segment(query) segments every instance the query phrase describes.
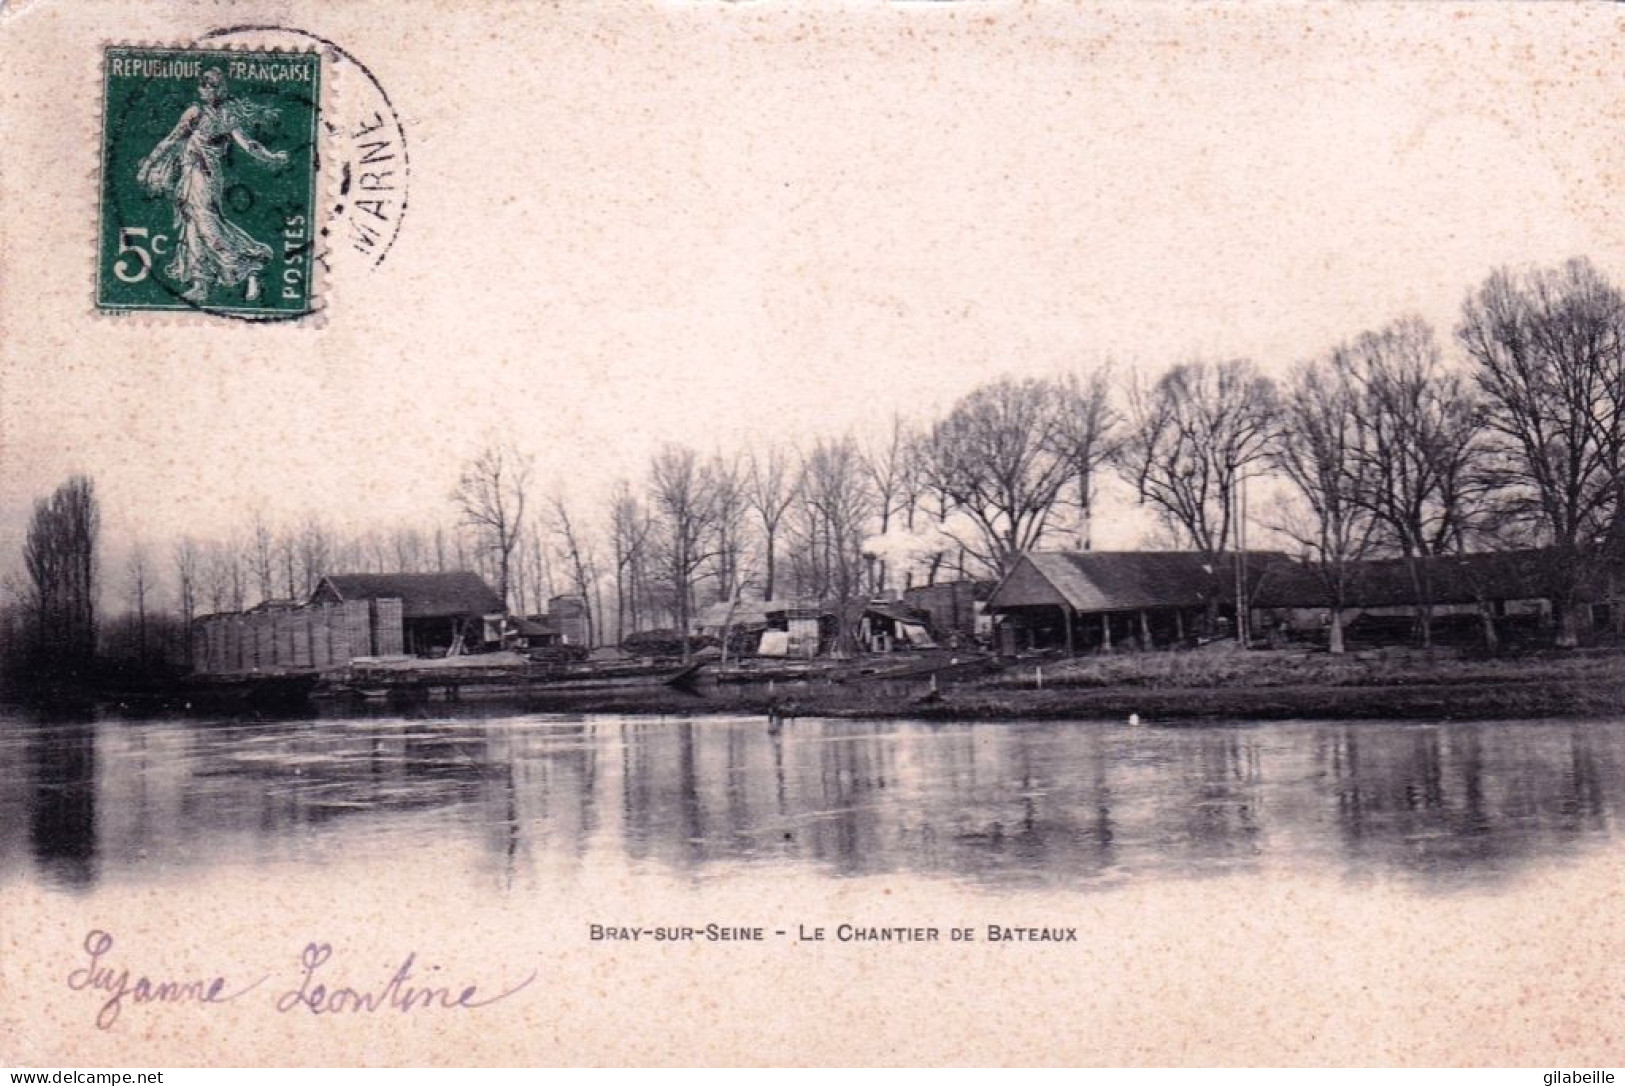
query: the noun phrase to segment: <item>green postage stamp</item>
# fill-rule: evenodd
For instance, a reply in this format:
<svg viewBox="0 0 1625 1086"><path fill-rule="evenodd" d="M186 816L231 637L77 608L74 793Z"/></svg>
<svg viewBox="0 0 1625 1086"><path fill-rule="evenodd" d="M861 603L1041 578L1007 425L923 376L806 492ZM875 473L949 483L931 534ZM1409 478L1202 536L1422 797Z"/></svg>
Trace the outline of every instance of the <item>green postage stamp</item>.
<svg viewBox="0 0 1625 1086"><path fill-rule="evenodd" d="M189 310L260 320L293 319L311 312L321 60L315 52L108 47L104 59L104 99L96 291L97 307L106 310Z"/></svg>

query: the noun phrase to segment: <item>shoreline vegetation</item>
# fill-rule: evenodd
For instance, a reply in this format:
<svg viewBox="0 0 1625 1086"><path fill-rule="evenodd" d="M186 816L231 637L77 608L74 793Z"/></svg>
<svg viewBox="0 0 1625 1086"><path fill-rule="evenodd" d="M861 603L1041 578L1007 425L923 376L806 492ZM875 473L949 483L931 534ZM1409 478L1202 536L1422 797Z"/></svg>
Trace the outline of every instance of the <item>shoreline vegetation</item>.
<svg viewBox="0 0 1625 1086"><path fill-rule="evenodd" d="M464 675L405 668L393 684L367 680L368 672L263 676L226 683L204 683L174 677L129 684L112 675L75 688L76 701L132 716L178 713L240 717L288 713L327 716L378 711L426 712L475 706L530 712L599 713L646 717L762 716L773 725L796 718L1124 722L1133 715L1146 724L1303 719L1350 720L1485 720L1542 717L1601 718L1625 716L1625 651L1614 646L1491 657L1447 649L1384 648L1335 656L1322 652L1281 649L1244 652L1228 649L1168 653L1003 659L967 654L935 654L890 662L885 668L863 660L768 668L734 665L693 669L675 684L653 677L623 681L566 679L520 667L489 667ZM41 688L25 701L60 705L64 689Z"/></svg>

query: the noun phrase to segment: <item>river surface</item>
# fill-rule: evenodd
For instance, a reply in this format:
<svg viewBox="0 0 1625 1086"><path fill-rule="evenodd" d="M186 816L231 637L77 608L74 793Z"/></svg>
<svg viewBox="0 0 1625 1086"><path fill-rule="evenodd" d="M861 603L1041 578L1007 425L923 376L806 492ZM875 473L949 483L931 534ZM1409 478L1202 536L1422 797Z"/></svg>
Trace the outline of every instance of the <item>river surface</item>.
<svg viewBox="0 0 1625 1086"><path fill-rule="evenodd" d="M1050 723L943 724L796 720L771 733L762 718L670 719L525 715L493 711L287 720L0 718L0 1064L37 1067L298 1064L1338 1064L1614 1066L1624 1057L1625 722L1368 723L1310 722L1171 727ZM476 1011L310 1014L301 984L376 992L408 965L415 980L510 994ZM121 1002L83 983L92 949L108 977L225 978L228 1004ZM709 925L755 938L654 941L647 933ZM1047 941L1006 941L1016 930L1051 933Z"/></svg>
<svg viewBox="0 0 1625 1086"><path fill-rule="evenodd" d="M1036 887L1093 891L1135 883L1286 870L1358 879L1396 878L1422 890L1478 887L1570 862L1592 850L1618 848L1625 789L1625 722L1541 721L1442 724L1301 722L1167 727L1052 723L941 724L796 720L771 733L762 718L663 719L529 715L374 716L297 720L54 718L0 716L0 878L78 894L275 864L343 882L348 864L404 852L476 891L519 895L539 880L566 886L584 867L702 879L782 870L821 880L887 874L1013 893Z"/></svg>

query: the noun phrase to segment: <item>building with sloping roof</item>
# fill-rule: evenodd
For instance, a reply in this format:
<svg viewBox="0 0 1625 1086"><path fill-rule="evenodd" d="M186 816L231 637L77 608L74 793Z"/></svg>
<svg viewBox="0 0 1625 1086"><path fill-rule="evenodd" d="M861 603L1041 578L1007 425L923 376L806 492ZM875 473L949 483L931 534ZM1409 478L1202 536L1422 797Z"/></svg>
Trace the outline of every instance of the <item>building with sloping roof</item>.
<svg viewBox="0 0 1625 1086"><path fill-rule="evenodd" d="M563 643L558 630L552 626L545 615L527 617L510 614L504 621L502 629L504 646L513 648L526 649L548 648Z"/></svg>
<svg viewBox="0 0 1625 1086"><path fill-rule="evenodd" d="M853 644L861 651L880 653L937 647L929 631L929 614L901 603L877 600L854 603L845 608L843 616L845 628L851 632Z"/></svg>
<svg viewBox="0 0 1625 1086"><path fill-rule="evenodd" d="M1275 571L1295 565L1287 555L1276 552L1248 552L1216 558L1201 552L1163 552L1047 551L1024 554L990 595L986 607L997 623L1000 650L1009 653L1031 649L1061 648L1074 652L1130 646L1149 648L1182 643L1201 636L1213 636L1234 630L1238 584L1250 600Z"/></svg>
<svg viewBox="0 0 1625 1086"><path fill-rule="evenodd" d="M1005 653L1061 647L1076 652L1123 647L1161 647L1234 631L1238 584L1244 588L1249 636L1319 636L1330 628L1331 593L1314 567L1278 552L1251 552L1214 559L1199 552L1125 552L1049 551L1024 555L991 595L986 606L998 624L998 647ZM1358 561L1347 566L1341 619L1351 636L1376 644L1413 640L1418 610L1426 605L1435 637L1490 639L1511 634L1521 638L1546 636L1561 605L1573 605L1581 631L1618 623L1620 571L1608 563L1591 563L1577 585L1565 585L1560 563L1548 549L1532 549Z"/></svg>
<svg viewBox="0 0 1625 1086"><path fill-rule="evenodd" d="M225 675L343 668L357 658L406 654L442 656L455 647L458 652L497 645L503 635L501 600L478 575L467 572L419 574L335 574L322 578L306 604L296 606L289 601L268 601L243 612L202 616L192 628L194 670L201 674Z"/></svg>
<svg viewBox="0 0 1625 1086"><path fill-rule="evenodd" d="M1416 559L1392 558L1350 562L1346 570L1345 606L1364 609L1413 607L1425 595L1435 605L1477 604L1481 602L1546 599L1554 593L1554 564L1548 552L1540 548L1511 551L1442 555ZM1293 577L1280 577L1262 586L1254 605L1261 608L1326 607L1332 600L1324 582L1309 566L1300 566Z"/></svg>
<svg viewBox="0 0 1625 1086"><path fill-rule="evenodd" d="M575 594L563 594L551 597L548 603L547 622L557 635L561 644L587 646L591 640L591 616L587 601L583 596Z"/></svg>
<svg viewBox="0 0 1625 1086"><path fill-rule="evenodd" d="M926 612L933 637L950 645L969 645L982 642L992 633L986 615L986 601L996 587L997 582L976 580L959 580L929 585L907 587L902 592L902 601L913 610Z"/></svg>
<svg viewBox="0 0 1625 1086"><path fill-rule="evenodd" d="M730 653L771 655L809 658L818 654L833 637L836 626L835 613L831 605L812 599L784 597L768 600L723 600L710 605L694 618L693 633L717 638L728 644Z"/></svg>
<svg viewBox="0 0 1625 1086"><path fill-rule="evenodd" d="M1425 604L1435 622L1471 617L1478 623L1457 622L1466 632L1488 623L1544 628L1552 622L1556 607L1566 595L1576 608L1580 629L1609 623L1612 603L1612 570L1605 565L1589 568L1576 585L1566 586L1558 575L1562 564L1547 548L1528 548L1506 551L1429 556L1415 559L1391 558L1351 562L1344 571L1343 623L1349 627L1361 622L1375 640L1404 640L1413 635L1414 615ZM1298 634L1328 627L1332 597L1325 582L1310 566L1300 565L1291 576L1276 577L1264 585L1253 602L1262 626L1279 627Z"/></svg>
<svg viewBox="0 0 1625 1086"><path fill-rule="evenodd" d="M415 655L441 655L454 645L467 649L500 637L500 623L486 623L487 618L497 619L506 611L502 601L478 574L466 571L434 573L336 574L322 577L309 602L311 606L369 601L385 625L391 624L385 613L395 608L386 601L399 601L400 651Z"/></svg>

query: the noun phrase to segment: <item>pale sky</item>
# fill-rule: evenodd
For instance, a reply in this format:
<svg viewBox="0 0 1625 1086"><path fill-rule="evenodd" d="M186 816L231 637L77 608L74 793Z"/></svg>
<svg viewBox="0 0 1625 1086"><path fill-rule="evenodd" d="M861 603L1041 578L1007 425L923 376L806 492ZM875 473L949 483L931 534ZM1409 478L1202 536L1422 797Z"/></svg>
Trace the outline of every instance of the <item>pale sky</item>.
<svg viewBox="0 0 1625 1086"><path fill-rule="evenodd" d="M1463 295L1498 264L1552 263L1582 253L1624 281L1625 59L1620 13L1605 5L1030 6L1000 3L456 5L268 2L130 7L36 0L0 20L0 139L0 568L11 568L31 502L76 470L95 477L109 544L236 531L260 508L273 523L318 509L346 528L445 518L458 465L488 440L508 438L537 455L539 479L594 501L620 476L642 480L649 451L668 439L708 450L883 426L894 410L925 418L998 373L1046 374L1107 356L1150 372L1192 356L1251 356L1269 372L1412 310L1449 336ZM97 316L91 309L102 42L185 42L225 22L300 26L337 42L372 68L400 111L411 149L410 212L388 261L335 274L321 328ZM1109 511L1096 542L1131 546L1144 522Z"/></svg>

